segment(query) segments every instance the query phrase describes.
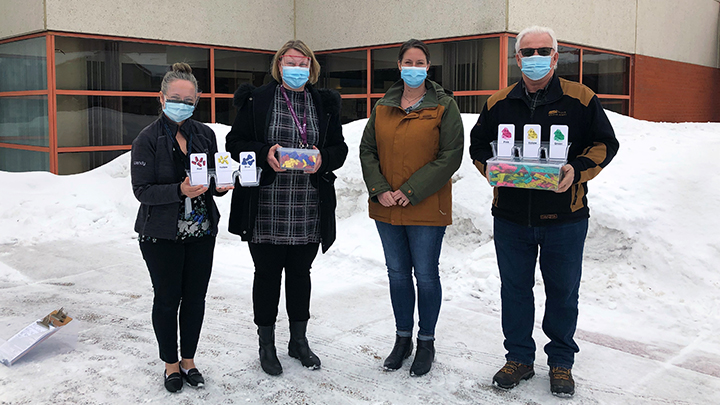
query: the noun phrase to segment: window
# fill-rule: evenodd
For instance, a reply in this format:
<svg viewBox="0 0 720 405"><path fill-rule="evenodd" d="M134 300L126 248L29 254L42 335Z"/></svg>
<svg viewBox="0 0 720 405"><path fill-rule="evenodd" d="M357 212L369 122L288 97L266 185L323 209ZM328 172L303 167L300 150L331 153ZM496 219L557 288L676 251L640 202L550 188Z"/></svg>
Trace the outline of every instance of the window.
<svg viewBox="0 0 720 405"><path fill-rule="evenodd" d="M215 50L215 93L233 94L238 87L244 83L249 83L257 87L259 87L269 82L272 78L270 70L273 55L244 52L220 50Z"/></svg>
<svg viewBox="0 0 720 405"><path fill-rule="evenodd" d="M122 155L129 152L127 151L95 151L91 152L84 152L62 153L58 153L58 174L63 175L75 174L91 170L105 164Z"/></svg>
<svg viewBox="0 0 720 405"><path fill-rule="evenodd" d="M172 64L178 62L186 62L193 68L193 73L197 79L200 90L210 92L209 49L155 44L56 36L55 44L55 57L57 89L68 90L135 91L158 92L164 75Z"/></svg>
<svg viewBox="0 0 720 405"><path fill-rule="evenodd" d="M341 112L341 123L345 124L349 122L367 117L367 98L345 98L342 99Z"/></svg>
<svg viewBox="0 0 720 405"><path fill-rule="evenodd" d="M318 87L335 89L343 94L362 94L366 93L367 85L367 72L366 51L343 52L338 53L317 55L317 59L321 66L320 77L318 81Z"/></svg>
<svg viewBox="0 0 720 405"><path fill-rule="evenodd" d="M585 50L583 53L583 83L595 92L599 94L610 94L625 95L629 94L629 57Z"/></svg>
<svg viewBox="0 0 720 405"><path fill-rule="evenodd" d="M482 110L487 100L491 96L487 95L479 95L475 96L455 96L454 98L458 106L459 110L463 113L475 113L479 114Z"/></svg>
<svg viewBox="0 0 720 405"><path fill-rule="evenodd" d="M47 72L46 45L45 36L18 41L0 44L0 85L0 92L42 90L47 90Z"/></svg>
<svg viewBox="0 0 720 405"><path fill-rule="evenodd" d="M21 97L0 97L0 143L8 143L21 145L40 146L49 146L48 111L47 96L23 96Z"/></svg>
<svg viewBox="0 0 720 405"><path fill-rule="evenodd" d="M130 145L142 129L151 123L160 115L160 103L157 97L125 97L103 96L57 95L58 123L57 131L59 147L105 146L114 145ZM206 98L201 98L192 117L201 122L210 122L210 101Z"/></svg>
<svg viewBox="0 0 720 405"><path fill-rule="evenodd" d="M27 150L4 148L0 147L0 171L16 172L37 171L48 171L50 167L49 162L49 153Z"/></svg>

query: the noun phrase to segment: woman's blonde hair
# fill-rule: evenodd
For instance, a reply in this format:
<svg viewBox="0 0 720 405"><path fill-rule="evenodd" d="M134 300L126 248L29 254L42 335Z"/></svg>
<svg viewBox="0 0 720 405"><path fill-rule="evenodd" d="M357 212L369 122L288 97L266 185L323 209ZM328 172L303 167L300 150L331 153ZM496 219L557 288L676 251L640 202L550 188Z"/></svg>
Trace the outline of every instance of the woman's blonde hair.
<svg viewBox="0 0 720 405"><path fill-rule="evenodd" d="M308 81L312 84L315 84L318 80L320 73L320 66L312 50L301 40L290 40L281 47L276 53L272 61L271 74L276 81L280 83L282 82L282 77L280 71L280 64L281 58L288 50L293 49L310 58L311 60L309 72L309 77Z"/></svg>

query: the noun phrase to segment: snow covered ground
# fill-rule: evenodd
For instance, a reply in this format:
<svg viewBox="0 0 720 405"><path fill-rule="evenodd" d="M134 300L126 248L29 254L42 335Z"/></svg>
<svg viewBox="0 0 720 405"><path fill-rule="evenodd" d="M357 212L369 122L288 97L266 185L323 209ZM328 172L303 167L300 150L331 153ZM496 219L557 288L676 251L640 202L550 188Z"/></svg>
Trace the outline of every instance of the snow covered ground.
<svg viewBox="0 0 720 405"><path fill-rule="evenodd" d="M540 349L547 341L540 328L544 295L539 272L536 287L536 376L508 393L491 387L491 377L504 362L500 321L500 286L493 246L490 209L491 189L466 157L454 180L454 225L448 228L441 259L444 300L437 331L437 360L427 377L410 378L409 363L394 374L380 368L394 341L394 329L381 244L367 210L357 148L365 119L345 125L345 134L351 150L346 164L338 173L338 240L329 253L318 257L313 268L313 295L309 333L311 345L324 363L320 371L307 371L284 350L289 335L283 302L277 334L280 359L285 369L281 377L269 377L259 367L251 304L252 262L246 245L226 231L230 197L217 199L223 217L208 296L205 323L196 360L208 383L204 390L185 389L179 394L167 394L162 385L162 370L150 318L153 290L132 229L138 205L130 189L129 153L89 173L60 177L47 173L0 173L4 191L0 206L0 343L37 318L63 306L75 320L11 367L0 366L0 404L82 403L279 404L512 404L620 404L710 404L720 400L720 216L711 210L720 200L720 124L668 124L644 122L608 112L622 146L613 163L590 183L591 220L586 249L577 340L581 349L573 369L578 389L571 401L550 396L545 353ZM223 146L228 126L213 125ZM467 134L478 116L464 115Z"/></svg>

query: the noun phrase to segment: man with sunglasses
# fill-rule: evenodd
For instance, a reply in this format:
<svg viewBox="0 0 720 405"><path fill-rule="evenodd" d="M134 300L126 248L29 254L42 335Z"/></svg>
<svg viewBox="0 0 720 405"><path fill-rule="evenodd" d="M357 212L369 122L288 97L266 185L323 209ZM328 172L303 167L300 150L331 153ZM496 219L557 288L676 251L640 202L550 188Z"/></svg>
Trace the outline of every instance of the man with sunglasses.
<svg viewBox="0 0 720 405"><path fill-rule="evenodd" d="M490 96L471 134L470 154L477 168L487 178L487 160L493 156L491 142L497 139L499 127L513 124L518 134L530 123L541 127L541 141L549 142L552 125L567 125L568 150L567 163L561 168L561 179L557 191L504 187L495 187L492 211L494 218L494 240L501 282L502 324L507 363L493 376L493 385L507 390L534 376L535 343L532 337L535 320L533 289L538 252L546 299L542 327L550 342L544 347L549 368L551 393L567 398L575 393L575 386L571 371L578 348L573 338L577 324L579 291L584 243L588 226L587 182L596 176L616 155L619 145L612 127L596 95L582 84L559 78L555 72L558 63L557 40L552 29L534 26L521 31L516 38L516 61L522 72L522 80Z"/></svg>

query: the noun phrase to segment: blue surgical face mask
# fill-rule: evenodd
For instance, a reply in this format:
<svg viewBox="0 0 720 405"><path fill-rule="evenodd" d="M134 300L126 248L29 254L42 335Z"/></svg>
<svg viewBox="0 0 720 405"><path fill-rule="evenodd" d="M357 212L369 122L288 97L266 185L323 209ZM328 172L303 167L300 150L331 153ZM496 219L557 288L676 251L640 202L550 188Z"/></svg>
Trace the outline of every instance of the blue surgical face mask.
<svg viewBox="0 0 720 405"><path fill-rule="evenodd" d="M401 77L408 86L412 88L416 88L421 86L424 82L427 76L427 71L425 67L417 67L403 66L401 70Z"/></svg>
<svg viewBox="0 0 720 405"><path fill-rule="evenodd" d="M282 79L290 88L294 89L298 89L305 85L309 78L309 68L305 67L293 66L282 66Z"/></svg>
<svg viewBox="0 0 720 405"><path fill-rule="evenodd" d="M521 58L522 72L526 76L531 80L535 81L543 78L551 71L551 66L552 56L547 56L533 55L533 56Z"/></svg>
<svg viewBox="0 0 720 405"><path fill-rule="evenodd" d="M164 114L171 120L177 123L183 122L184 121L192 116L194 111L195 107L194 105L190 105L180 102L175 102L166 100L165 105L163 109Z"/></svg>

